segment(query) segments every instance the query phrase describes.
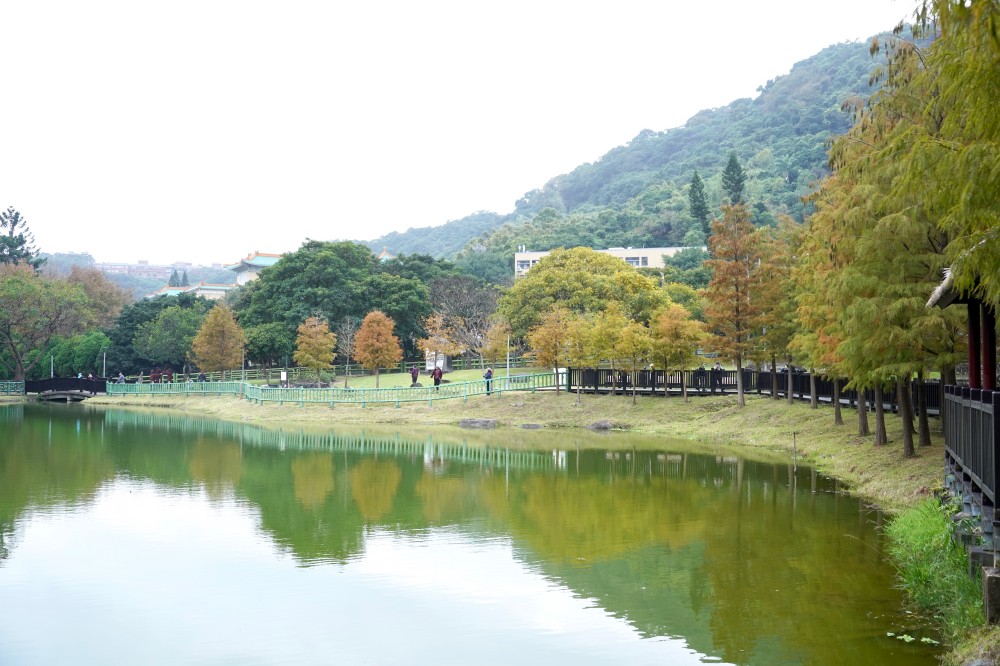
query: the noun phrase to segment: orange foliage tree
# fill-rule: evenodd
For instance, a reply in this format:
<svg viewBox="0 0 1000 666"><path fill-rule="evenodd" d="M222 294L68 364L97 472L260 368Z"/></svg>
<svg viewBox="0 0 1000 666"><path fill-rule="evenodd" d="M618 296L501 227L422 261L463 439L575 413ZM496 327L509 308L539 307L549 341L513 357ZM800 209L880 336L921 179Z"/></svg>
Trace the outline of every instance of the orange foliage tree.
<svg viewBox="0 0 1000 666"><path fill-rule="evenodd" d="M402 358L402 351L398 337L393 334L395 324L393 320L381 311L375 310L366 315L356 335L353 355L366 369L374 370L376 381L376 388L379 388L379 371L381 367L389 367L398 364Z"/></svg>
<svg viewBox="0 0 1000 666"><path fill-rule="evenodd" d="M747 208L741 203L723 206L723 217L712 222L712 234L708 242L712 257L706 264L712 271L712 277L706 292L708 303L705 312L710 329L716 334L714 345L720 353L735 362L737 371L738 404L741 408L745 403L742 375L743 362L752 350L755 335L759 330L760 309L759 298L760 281L759 277L760 237L752 225Z"/></svg>

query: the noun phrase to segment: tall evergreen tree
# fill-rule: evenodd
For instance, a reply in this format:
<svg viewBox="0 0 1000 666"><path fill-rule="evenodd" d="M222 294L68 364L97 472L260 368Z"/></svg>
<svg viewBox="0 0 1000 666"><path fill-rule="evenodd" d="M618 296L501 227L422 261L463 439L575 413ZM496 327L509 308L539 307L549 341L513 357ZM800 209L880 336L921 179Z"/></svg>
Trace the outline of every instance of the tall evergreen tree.
<svg viewBox="0 0 1000 666"><path fill-rule="evenodd" d="M701 226L706 238L710 235L710 212L704 184L696 169L690 182L689 197L690 214Z"/></svg>
<svg viewBox="0 0 1000 666"><path fill-rule="evenodd" d="M740 164L735 151L732 151L730 155L722 176L722 182L725 193L732 205L738 204L742 201L746 178L745 172Z"/></svg>
<svg viewBox="0 0 1000 666"><path fill-rule="evenodd" d="M186 287L190 286L189 281L188 275L186 270L184 270L181 277L179 286Z"/></svg>
<svg viewBox="0 0 1000 666"><path fill-rule="evenodd" d="M179 277L178 273L175 268L172 272L168 281L168 287L177 287L181 286Z"/></svg>
<svg viewBox="0 0 1000 666"><path fill-rule="evenodd" d="M34 238L20 212L9 206L6 211L0 212L0 264L26 263L36 270L46 261L38 256L38 250L33 246Z"/></svg>

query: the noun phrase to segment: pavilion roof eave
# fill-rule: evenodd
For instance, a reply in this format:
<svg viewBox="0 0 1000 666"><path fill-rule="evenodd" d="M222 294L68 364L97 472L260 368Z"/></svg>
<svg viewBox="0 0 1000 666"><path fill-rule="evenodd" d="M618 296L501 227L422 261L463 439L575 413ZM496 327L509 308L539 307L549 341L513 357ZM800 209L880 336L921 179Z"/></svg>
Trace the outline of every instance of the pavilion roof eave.
<svg viewBox="0 0 1000 666"><path fill-rule="evenodd" d="M932 293L926 305L927 308L938 307L944 308L954 304L963 304L968 303L973 299L967 294L961 292L954 287L954 274L950 268L944 268L944 279Z"/></svg>

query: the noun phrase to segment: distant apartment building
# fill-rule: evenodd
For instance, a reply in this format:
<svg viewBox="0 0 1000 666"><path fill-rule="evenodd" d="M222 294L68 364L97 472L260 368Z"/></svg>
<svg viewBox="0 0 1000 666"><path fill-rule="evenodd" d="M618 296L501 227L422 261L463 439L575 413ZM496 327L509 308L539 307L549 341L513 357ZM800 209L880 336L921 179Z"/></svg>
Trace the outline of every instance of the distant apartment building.
<svg viewBox="0 0 1000 666"><path fill-rule="evenodd" d="M663 256L670 257L686 247L655 247L653 248L610 248L597 251L620 258L632 266L639 268L664 268ZM525 251L522 245L522 250L515 253L515 278L523 277L531 267L537 264L540 259L548 255L550 251Z"/></svg>
<svg viewBox="0 0 1000 666"><path fill-rule="evenodd" d="M140 261L134 264L124 263L95 263L93 267L105 273L109 274L128 275L126 276L145 278L169 278L175 268L174 266L158 265L152 265L147 261Z"/></svg>

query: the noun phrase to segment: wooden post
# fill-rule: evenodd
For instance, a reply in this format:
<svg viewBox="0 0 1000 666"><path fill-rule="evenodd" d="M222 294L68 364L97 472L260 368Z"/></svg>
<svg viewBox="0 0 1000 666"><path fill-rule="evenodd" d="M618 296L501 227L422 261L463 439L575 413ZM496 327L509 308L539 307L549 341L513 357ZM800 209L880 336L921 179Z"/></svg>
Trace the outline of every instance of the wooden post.
<svg viewBox="0 0 1000 666"><path fill-rule="evenodd" d="M982 328L981 342L982 348L981 358L982 362L982 388L991 391L996 389L996 317L993 308L983 303L981 320Z"/></svg>
<svg viewBox="0 0 1000 666"><path fill-rule="evenodd" d="M971 299L967 306L968 310L968 333L969 337L968 344L969 388L982 388L981 373L981 352L982 348L981 337L981 307L978 299Z"/></svg>

